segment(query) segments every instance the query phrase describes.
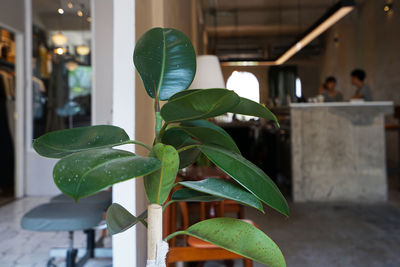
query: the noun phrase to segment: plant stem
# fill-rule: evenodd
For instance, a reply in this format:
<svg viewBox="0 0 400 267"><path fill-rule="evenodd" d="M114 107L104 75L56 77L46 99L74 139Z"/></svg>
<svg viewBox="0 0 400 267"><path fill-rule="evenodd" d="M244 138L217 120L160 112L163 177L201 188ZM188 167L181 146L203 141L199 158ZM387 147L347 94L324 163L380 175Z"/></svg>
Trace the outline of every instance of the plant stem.
<svg viewBox="0 0 400 267"><path fill-rule="evenodd" d="M161 129L162 131L162 118L160 112L155 112L156 120L155 133L156 131L156 140L158 141L160 134Z"/></svg>
<svg viewBox="0 0 400 267"><path fill-rule="evenodd" d="M134 144L139 145L146 148L147 150L151 151L151 147L144 143L139 141L134 140L130 140L125 142L124 142L120 145L125 144Z"/></svg>
<svg viewBox="0 0 400 267"><path fill-rule="evenodd" d="M194 148L198 146L197 144L193 144L195 145L191 145L183 147L177 150L178 153L180 153L190 149Z"/></svg>
<svg viewBox="0 0 400 267"><path fill-rule="evenodd" d="M178 235L182 235L185 234L185 231L179 231L175 232L167 236L167 237L163 240L167 242L168 241L172 238Z"/></svg>
<svg viewBox="0 0 400 267"><path fill-rule="evenodd" d="M164 123L164 124L159 132L157 139L157 143L161 142L162 137L164 133L165 132L168 125L168 123Z"/></svg>
<svg viewBox="0 0 400 267"><path fill-rule="evenodd" d="M157 255L156 256L157 250L157 246L162 240L162 210L163 212L162 206L161 206L157 204L150 204L148 207L148 241L147 245L148 251L147 259L150 260L155 260Z"/></svg>

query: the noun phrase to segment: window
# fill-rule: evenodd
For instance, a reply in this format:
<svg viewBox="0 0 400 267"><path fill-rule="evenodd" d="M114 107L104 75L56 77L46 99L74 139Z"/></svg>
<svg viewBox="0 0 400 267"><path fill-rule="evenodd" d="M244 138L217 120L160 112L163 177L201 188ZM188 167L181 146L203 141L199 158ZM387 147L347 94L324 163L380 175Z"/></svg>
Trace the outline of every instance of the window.
<svg viewBox="0 0 400 267"><path fill-rule="evenodd" d="M248 72L244 72L234 71L228 79L227 82L227 88L236 92L239 96L250 99L256 102L260 102L259 83L257 77L252 73Z"/></svg>
<svg viewBox="0 0 400 267"><path fill-rule="evenodd" d="M238 71L234 71L228 79L227 82L227 88L234 91L240 96L254 101L258 103L260 102L260 92L259 83L257 77L253 73L247 72ZM248 120L253 119L256 117L240 115L237 115L237 118L241 120ZM231 118L231 114L229 117Z"/></svg>
<svg viewBox="0 0 400 267"><path fill-rule="evenodd" d="M295 93L296 97L300 99L301 97L302 99L302 85L301 80L298 76L295 81Z"/></svg>

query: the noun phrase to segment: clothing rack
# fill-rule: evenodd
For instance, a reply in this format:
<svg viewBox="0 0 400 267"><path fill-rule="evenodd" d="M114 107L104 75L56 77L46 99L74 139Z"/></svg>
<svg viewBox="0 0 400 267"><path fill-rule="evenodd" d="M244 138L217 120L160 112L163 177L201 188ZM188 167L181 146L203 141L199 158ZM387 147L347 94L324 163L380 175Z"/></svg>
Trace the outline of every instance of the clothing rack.
<svg viewBox="0 0 400 267"><path fill-rule="evenodd" d="M9 62L4 60L0 60L0 67L4 67L9 68L6 70L13 70L11 71L15 70L15 64Z"/></svg>

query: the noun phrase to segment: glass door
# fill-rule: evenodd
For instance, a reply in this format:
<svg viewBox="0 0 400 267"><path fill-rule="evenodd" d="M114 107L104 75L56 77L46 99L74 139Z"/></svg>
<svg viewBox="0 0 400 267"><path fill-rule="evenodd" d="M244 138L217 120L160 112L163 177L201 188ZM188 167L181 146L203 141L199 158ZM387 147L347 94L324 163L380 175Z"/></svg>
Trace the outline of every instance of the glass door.
<svg viewBox="0 0 400 267"><path fill-rule="evenodd" d="M26 185L28 195L46 195L58 192L54 185L51 175L55 161L38 156L32 149L32 140L42 135L53 131L91 125L92 74L91 55L91 29L90 0L32 0L31 53L32 57L31 64L32 68L31 87L27 96L28 119L27 136L27 170Z"/></svg>

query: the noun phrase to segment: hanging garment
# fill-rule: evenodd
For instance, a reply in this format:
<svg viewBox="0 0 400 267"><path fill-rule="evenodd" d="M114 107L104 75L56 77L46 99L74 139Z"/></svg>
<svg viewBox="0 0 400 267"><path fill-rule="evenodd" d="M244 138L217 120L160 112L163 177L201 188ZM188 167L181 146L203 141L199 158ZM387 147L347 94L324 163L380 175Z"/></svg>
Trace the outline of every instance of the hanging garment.
<svg viewBox="0 0 400 267"><path fill-rule="evenodd" d="M2 77L2 81L4 89L5 97L5 104L7 116L7 120L8 128L10 132L13 143L14 145L15 143L15 107L16 109L15 102L15 78L14 74L9 72L3 71L0 70L0 76Z"/></svg>
<svg viewBox="0 0 400 267"><path fill-rule="evenodd" d="M33 100L33 115L34 119L38 119L43 117L44 113L44 106L46 102L46 98L44 97L44 93L46 90L43 81L37 78L38 77L33 77L32 80Z"/></svg>
<svg viewBox="0 0 400 267"><path fill-rule="evenodd" d="M67 126L65 122L65 118L58 116L57 111L58 108L62 108L68 100L69 93L68 80L68 73L65 67L65 63L62 56L56 56L53 62L53 66L50 80L48 88L47 111L46 128L46 132L58 130L65 129Z"/></svg>
<svg viewBox="0 0 400 267"><path fill-rule="evenodd" d="M5 80L3 75L0 75L0 146L2 150L2 153L0 153L0 168L2 172L0 182L0 186L12 186L14 182L14 149L11 135L9 129L7 105L8 97L6 94L7 90L6 87L7 81Z"/></svg>

